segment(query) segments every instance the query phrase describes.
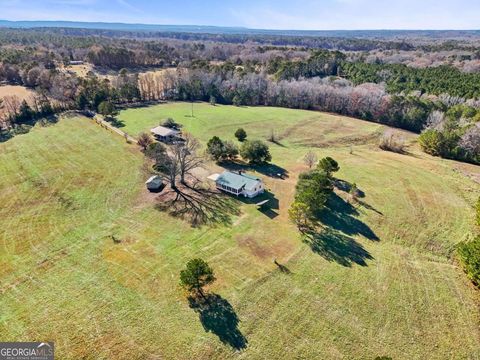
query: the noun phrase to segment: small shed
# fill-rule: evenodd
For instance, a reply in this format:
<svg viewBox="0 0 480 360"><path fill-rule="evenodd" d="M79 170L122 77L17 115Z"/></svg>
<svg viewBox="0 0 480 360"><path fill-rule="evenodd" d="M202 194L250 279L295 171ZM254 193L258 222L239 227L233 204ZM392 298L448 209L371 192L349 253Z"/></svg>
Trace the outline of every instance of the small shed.
<svg viewBox="0 0 480 360"><path fill-rule="evenodd" d="M180 135L180 131L161 126L158 126L152 129L151 128L151 132L157 140L168 143L173 142L178 139Z"/></svg>
<svg viewBox="0 0 480 360"><path fill-rule="evenodd" d="M146 186L149 191L157 191L162 189L164 185L162 180L160 176L156 175L155 175L151 177L145 182Z"/></svg>

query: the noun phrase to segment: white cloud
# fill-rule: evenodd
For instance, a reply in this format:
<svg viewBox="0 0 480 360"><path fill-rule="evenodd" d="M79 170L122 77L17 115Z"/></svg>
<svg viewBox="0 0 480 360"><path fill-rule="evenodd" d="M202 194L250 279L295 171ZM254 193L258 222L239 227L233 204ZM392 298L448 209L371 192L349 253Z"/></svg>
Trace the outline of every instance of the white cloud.
<svg viewBox="0 0 480 360"><path fill-rule="evenodd" d="M290 29L319 30L342 29L475 29L479 27L480 9L480 2L471 3L471 0L458 0L454 2L447 0L412 0L392 1L370 0L325 0L321 1L306 1L293 7L272 5L268 6L255 5L250 7L234 8L230 9L230 13L240 25L257 28Z"/></svg>

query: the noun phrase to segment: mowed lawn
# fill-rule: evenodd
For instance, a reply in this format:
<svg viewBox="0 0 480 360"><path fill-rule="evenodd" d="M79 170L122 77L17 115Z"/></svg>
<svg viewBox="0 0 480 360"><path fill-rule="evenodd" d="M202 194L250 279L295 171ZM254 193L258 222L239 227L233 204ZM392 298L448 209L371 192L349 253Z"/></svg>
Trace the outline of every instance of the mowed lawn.
<svg viewBox="0 0 480 360"><path fill-rule="evenodd" d="M157 125L163 118L172 117L204 143L214 134L234 141L233 132L241 125L252 139L265 139L273 129L280 144L270 144L274 163L290 172L288 178L283 180L260 173L278 203L273 216L246 202L234 201L235 215L226 214L218 224L195 227L156 209L157 199L145 191L143 182L149 174L138 148L85 118L69 118L0 144L0 340L54 340L59 358L71 359L336 359L371 359L383 355L398 359L475 359L480 357L478 295L451 257L455 244L473 232L473 204L480 187L457 170L457 163L426 156L412 147L410 156L379 151L375 145L382 126L353 119L314 112L271 108L242 108L194 104L194 118L187 102L124 111L118 116L131 136ZM335 201L340 211L326 215L330 233L305 244L286 216L298 174L305 169L302 158L309 149L321 156L333 156L342 166L336 177L356 184L366 195L354 209L342 201L347 195L340 190ZM191 257L202 257L214 267L218 280L209 290L220 296L217 306L201 314L190 308L184 291L178 286L178 273ZM273 262L274 258L289 270L281 272ZM479 173L479 167L467 166L470 173ZM209 163L211 171L221 169Z"/></svg>

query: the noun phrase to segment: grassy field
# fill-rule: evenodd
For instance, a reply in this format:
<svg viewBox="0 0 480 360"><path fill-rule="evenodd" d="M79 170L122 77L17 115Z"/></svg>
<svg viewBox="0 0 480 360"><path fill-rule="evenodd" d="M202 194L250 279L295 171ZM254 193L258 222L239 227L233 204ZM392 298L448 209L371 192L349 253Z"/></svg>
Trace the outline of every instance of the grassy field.
<svg viewBox="0 0 480 360"><path fill-rule="evenodd" d="M190 117L190 104L178 103L124 111L118 117L127 132L133 136L158 124L163 118L173 117L204 143L213 135L234 140L233 132L243 126L251 139L265 139L273 128L280 144L270 144L275 165L288 171L289 177L283 180L271 176L263 169L258 169L277 205L270 213L261 212L251 203L233 200L218 222L196 228L157 209L158 199L143 190L148 171L140 151L119 137L84 118L69 118L0 144L0 340L55 340L59 359L118 359L372 359L383 354L396 359L480 359L478 294L452 259L453 245L469 236L473 228L473 204L480 186L465 175L478 176L480 168L426 156L412 146L409 156L379 151L375 143L383 127L358 120L313 112L271 108L242 108L194 104L194 117ZM343 200L347 195L339 190L325 218L330 230L305 243L286 216L298 174L305 169L302 158L308 150L337 159L342 167L336 177L356 184L365 194L362 205L351 207ZM191 257L202 257L214 267L218 280L211 288L212 308L202 312L190 307L184 292L178 287L178 273ZM272 259L289 269L281 272ZM222 170L211 163L208 171Z"/></svg>

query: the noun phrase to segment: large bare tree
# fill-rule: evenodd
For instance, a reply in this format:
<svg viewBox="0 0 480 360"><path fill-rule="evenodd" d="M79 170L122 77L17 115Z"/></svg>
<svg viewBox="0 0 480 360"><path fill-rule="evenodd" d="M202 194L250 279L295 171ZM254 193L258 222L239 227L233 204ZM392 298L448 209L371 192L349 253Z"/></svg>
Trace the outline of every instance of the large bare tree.
<svg viewBox="0 0 480 360"><path fill-rule="evenodd" d="M204 163L204 158L197 153L200 146L198 140L194 138L191 134L186 133L184 136L184 142L180 143L174 145L171 150L172 154L177 160L179 168L180 181L182 184L186 184L186 175L192 175L192 171L197 168L202 167Z"/></svg>

